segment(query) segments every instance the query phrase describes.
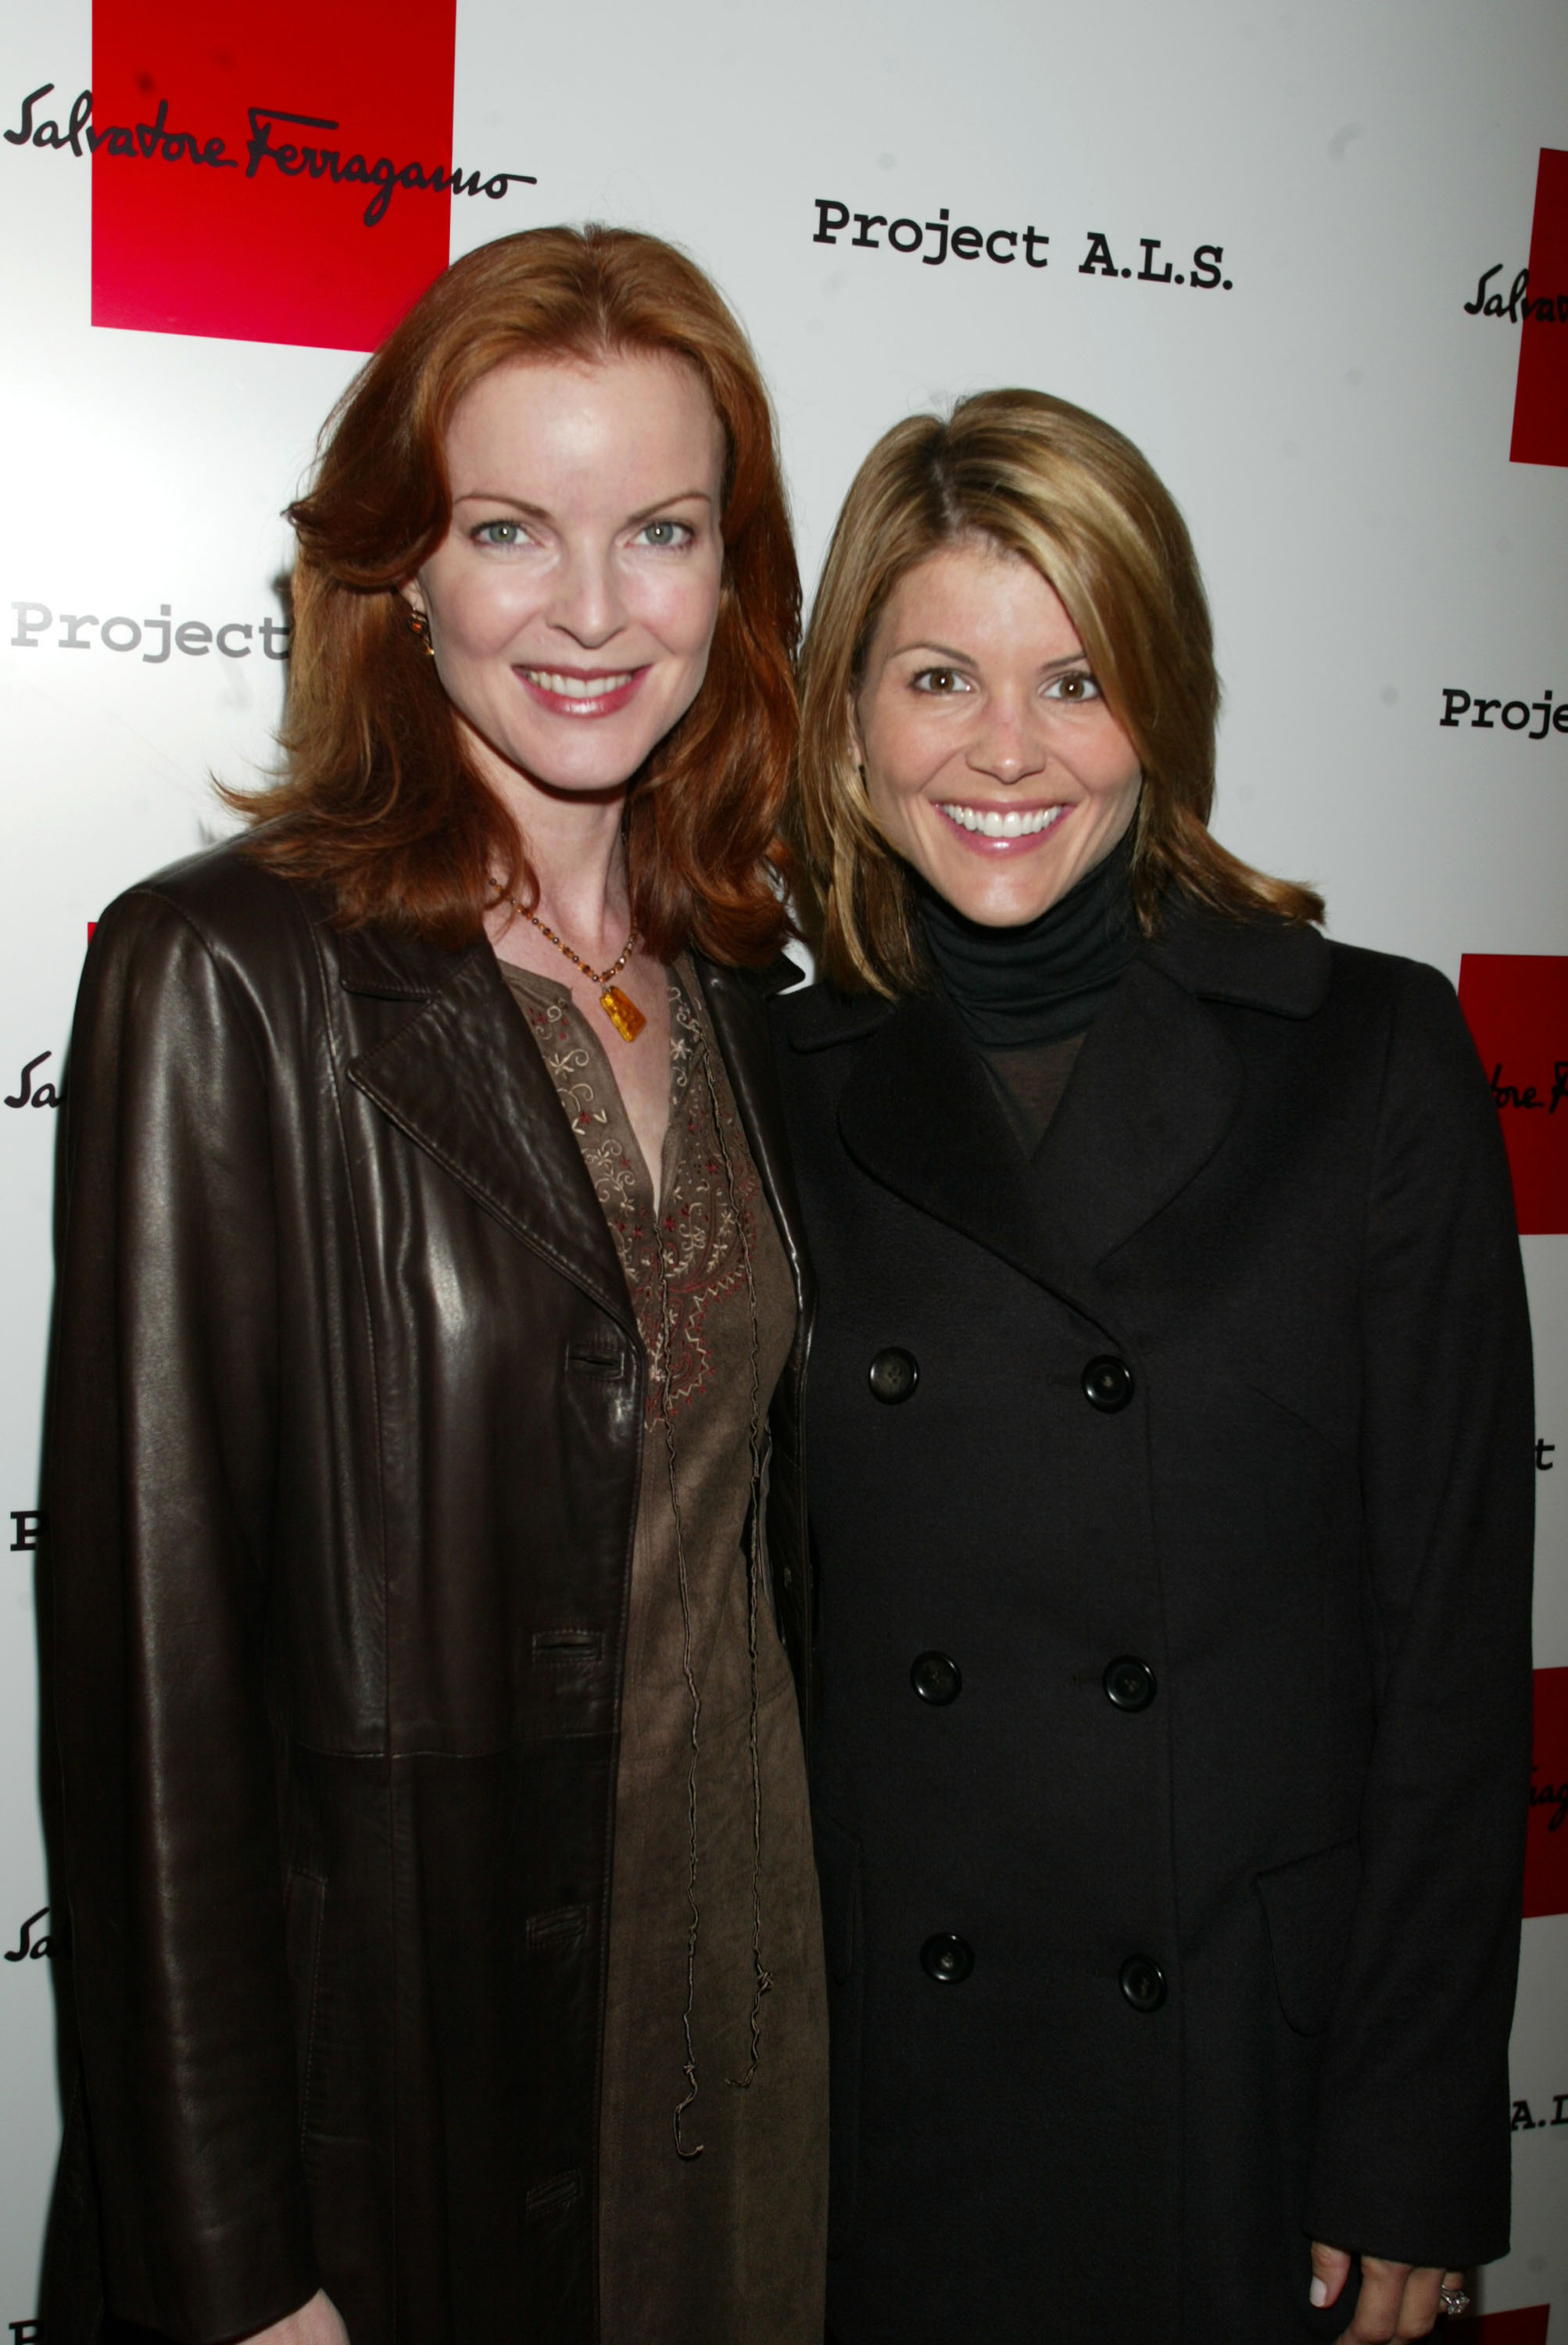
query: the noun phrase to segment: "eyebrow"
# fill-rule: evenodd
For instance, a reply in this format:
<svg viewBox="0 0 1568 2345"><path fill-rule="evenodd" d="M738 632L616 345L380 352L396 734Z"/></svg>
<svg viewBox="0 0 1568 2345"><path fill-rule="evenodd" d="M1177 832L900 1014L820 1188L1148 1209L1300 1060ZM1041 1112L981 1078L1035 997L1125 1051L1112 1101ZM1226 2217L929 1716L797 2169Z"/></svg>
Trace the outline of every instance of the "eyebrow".
<svg viewBox="0 0 1568 2345"><path fill-rule="evenodd" d="M976 665L974 654L926 639L918 639L897 646L890 655L896 658L917 653L932 653L955 665ZM1042 673L1053 673L1067 669L1079 663L1088 664L1088 653L1081 648L1075 652L1044 664Z"/></svg>
<svg viewBox="0 0 1568 2345"><path fill-rule="evenodd" d="M476 502L506 507L528 518L550 520L548 508L502 492L473 491L462 492L453 498L453 506L461 502ZM643 523L673 505L687 502L701 502L711 508L714 502L711 493L704 489L689 489L673 492L626 516L629 523Z"/></svg>

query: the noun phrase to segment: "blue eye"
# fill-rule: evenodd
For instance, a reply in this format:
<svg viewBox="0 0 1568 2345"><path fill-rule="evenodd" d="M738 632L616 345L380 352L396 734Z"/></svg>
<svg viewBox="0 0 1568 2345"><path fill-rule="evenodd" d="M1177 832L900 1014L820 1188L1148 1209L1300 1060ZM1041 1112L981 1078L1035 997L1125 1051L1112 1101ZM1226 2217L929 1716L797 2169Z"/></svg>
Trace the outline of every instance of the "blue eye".
<svg viewBox="0 0 1568 2345"><path fill-rule="evenodd" d="M693 541L695 533L688 524L676 520L666 519L648 523L639 533L639 540L657 550L673 550Z"/></svg>
<svg viewBox="0 0 1568 2345"><path fill-rule="evenodd" d="M524 543L525 534L524 525L516 520L497 519L479 524L472 533L475 543L500 547L510 547Z"/></svg>

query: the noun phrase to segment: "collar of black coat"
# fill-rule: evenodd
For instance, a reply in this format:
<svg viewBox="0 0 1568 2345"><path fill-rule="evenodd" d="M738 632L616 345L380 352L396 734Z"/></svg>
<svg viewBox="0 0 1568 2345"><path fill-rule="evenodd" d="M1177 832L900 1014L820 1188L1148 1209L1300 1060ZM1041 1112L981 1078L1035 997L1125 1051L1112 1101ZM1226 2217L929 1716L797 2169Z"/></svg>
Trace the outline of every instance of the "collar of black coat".
<svg viewBox="0 0 1568 2345"><path fill-rule="evenodd" d="M865 1042L838 1100L838 1131L848 1153L879 1183L1037 1278L1102 1325L1115 1325L1096 1268L1182 1193L1218 1151L1242 1102L1242 1062L1234 1039L1205 1005L1219 1001L1293 1019L1310 1017L1326 993L1329 954L1313 930L1205 921L1188 913L1173 917L1157 942L1145 946L1089 1031L1061 1107L1036 1157L1024 1158L982 1061L947 1000L929 991L893 1003L815 993L783 1010L782 1023L796 1050L817 1052L856 1040Z"/></svg>
<svg viewBox="0 0 1568 2345"><path fill-rule="evenodd" d="M1329 958L1327 943L1319 930L1294 923L1224 919L1193 908L1179 908L1169 915L1159 935L1141 945L1137 958L1152 963L1194 996L1294 1018L1309 1017L1321 1005L1329 983ZM818 984L784 1013L790 1047L809 1051L862 1039L893 1014L900 1003L869 992L849 995Z"/></svg>

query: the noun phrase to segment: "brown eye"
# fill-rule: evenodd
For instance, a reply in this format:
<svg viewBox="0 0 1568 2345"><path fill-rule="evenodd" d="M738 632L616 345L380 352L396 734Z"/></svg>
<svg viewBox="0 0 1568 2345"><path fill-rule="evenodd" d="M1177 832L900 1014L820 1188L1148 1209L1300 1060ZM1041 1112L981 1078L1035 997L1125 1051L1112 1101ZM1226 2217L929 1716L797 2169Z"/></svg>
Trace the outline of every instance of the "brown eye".
<svg viewBox="0 0 1568 2345"><path fill-rule="evenodd" d="M1096 681L1091 673L1081 671L1069 673L1057 678L1049 690L1058 700L1075 705L1082 705L1100 698L1100 691Z"/></svg>
<svg viewBox="0 0 1568 2345"><path fill-rule="evenodd" d="M961 688L961 680L956 671L944 668L933 668L921 672L913 679L916 689L933 694L950 694Z"/></svg>

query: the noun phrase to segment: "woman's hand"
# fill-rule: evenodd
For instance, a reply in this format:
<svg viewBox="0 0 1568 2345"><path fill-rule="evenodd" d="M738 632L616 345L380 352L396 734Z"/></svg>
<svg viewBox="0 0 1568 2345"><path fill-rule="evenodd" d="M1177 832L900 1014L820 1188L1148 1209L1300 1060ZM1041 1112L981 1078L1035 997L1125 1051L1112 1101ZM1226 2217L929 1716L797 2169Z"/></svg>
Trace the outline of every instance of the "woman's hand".
<svg viewBox="0 0 1568 2345"><path fill-rule="evenodd" d="M291 2315L243 2340L243 2345L349 2345L348 2334L337 2311L324 2292L320 2291L306 2304Z"/></svg>
<svg viewBox="0 0 1568 2345"><path fill-rule="evenodd" d="M1415 2267L1364 2254L1360 2259L1362 2283L1354 2318L1344 2336L1350 2345L1385 2345L1385 2340L1423 2338L1431 2332L1439 2311L1439 2292L1442 2288L1463 2289L1463 2272L1428 2267ZM1317 2307L1330 2307L1338 2299L1349 2275L1353 2259L1349 2251L1314 2242L1310 2255L1314 2272L1310 2300Z"/></svg>

